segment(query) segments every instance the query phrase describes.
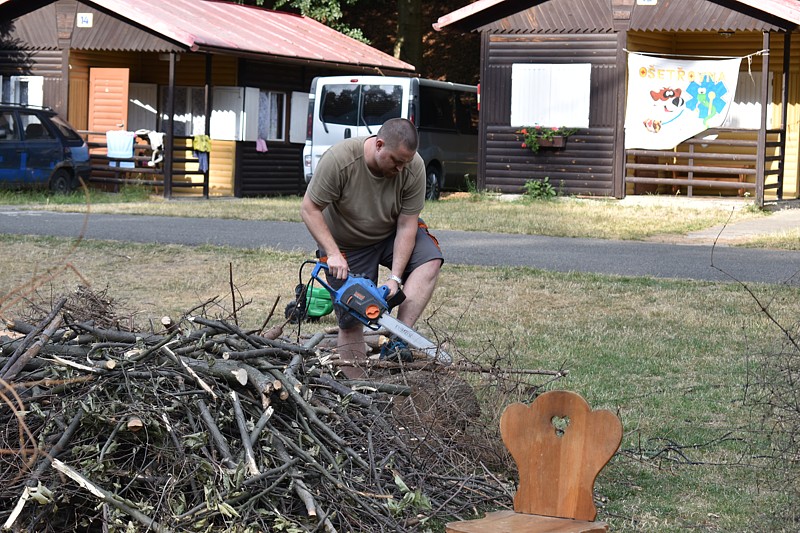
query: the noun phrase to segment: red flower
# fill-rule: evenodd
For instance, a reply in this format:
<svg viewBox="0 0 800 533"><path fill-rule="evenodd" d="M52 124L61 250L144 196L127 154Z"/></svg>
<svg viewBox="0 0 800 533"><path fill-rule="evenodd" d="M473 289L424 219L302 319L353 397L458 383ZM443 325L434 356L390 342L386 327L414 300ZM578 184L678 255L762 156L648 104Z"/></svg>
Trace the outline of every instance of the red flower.
<svg viewBox="0 0 800 533"><path fill-rule="evenodd" d="M527 134L527 131L524 127L521 131L520 129L520 133L525 134Z"/></svg>
<svg viewBox="0 0 800 533"><path fill-rule="evenodd" d="M521 145L522 148L526 148L527 146L527 144L523 142Z"/></svg>

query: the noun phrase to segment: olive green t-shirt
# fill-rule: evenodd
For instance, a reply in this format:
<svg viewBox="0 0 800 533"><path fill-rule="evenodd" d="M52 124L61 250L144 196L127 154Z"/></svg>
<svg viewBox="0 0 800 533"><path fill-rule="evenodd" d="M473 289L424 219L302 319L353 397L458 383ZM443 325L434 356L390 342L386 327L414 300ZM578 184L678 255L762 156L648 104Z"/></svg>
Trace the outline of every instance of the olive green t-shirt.
<svg viewBox="0 0 800 533"><path fill-rule="evenodd" d="M323 215L335 241L342 251L358 249L382 241L394 232L399 214L417 215L423 210L425 199L425 172L423 160L417 153L412 161L396 177L388 178L374 176L369 170L365 161L364 148L365 136L345 140L327 150L320 159L306 194L316 205L325 206Z"/></svg>

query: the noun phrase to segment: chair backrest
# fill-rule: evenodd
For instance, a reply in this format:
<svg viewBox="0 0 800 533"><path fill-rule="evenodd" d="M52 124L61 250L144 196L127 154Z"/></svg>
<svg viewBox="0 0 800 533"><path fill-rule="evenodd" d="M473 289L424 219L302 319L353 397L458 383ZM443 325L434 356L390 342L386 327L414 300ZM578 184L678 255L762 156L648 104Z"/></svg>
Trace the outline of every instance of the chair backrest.
<svg viewBox="0 0 800 533"><path fill-rule="evenodd" d="M578 394L567 391L549 391L541 395L530 405L519 403L508 405L501 418L500 427L504 443L516 462L520 476L519 487L514 499L515 512L591 521L597 516L593 498L593 488L596 477L618 449L622 438L622 424L615 414L607 410L592 411L587 402Z"/></svg>

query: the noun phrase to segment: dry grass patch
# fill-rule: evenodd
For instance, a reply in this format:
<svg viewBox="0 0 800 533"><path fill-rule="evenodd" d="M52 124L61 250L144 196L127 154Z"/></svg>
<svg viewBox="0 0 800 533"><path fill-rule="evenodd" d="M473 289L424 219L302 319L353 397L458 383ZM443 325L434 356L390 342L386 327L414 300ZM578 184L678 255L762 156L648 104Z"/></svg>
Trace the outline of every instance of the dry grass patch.
<svg viewBox="0 0 800 533"><path fill-rule="evenodd" d="M800 229L793 229L782 232L749 238L740 245L753 248L763 248L787 250L800 250Z"/></svg>
<svg viewBox="0 0 800 533"><path fill-rule="evenodd" d="M427 203L422 215L431 228L456 230L607 239L640 240L659 235L679 235L725 223L766 216L766 212L742 208L732 210L725 206L698 208L670 205L625 205L613 200L605 199L558 198L550 201L502 200L498 196L483 195L479 196L459 196L451 200ZM104 197L102 202L95 203L88 207L94 213L125 214L258 220L300 221L299 213L300 197L240 199L228 198L165 200L159 197L112 204ZM76 212L84 212L88 209L84 203L54 204L26 204L26 208Z"/></svg>
<svg viewBox="0 0 800 533"><path fill-rule="evenodd" d="M478 202L465 199L440 202L429 202L422 214L432 228L555 236L610 239L639 240L661 234L678 235L724 223L765 216L766 213L749 209L732 210L727 207L707 207L703 209L666 205L625 205L613 200L603 199L559 198L548 201L527 201L523 198L511 201L483 197Z"/></svg>
<svg viewBox="0 0 800 533"><path fill-rule="evenodd" d="M216 297L229 312L231 308L230 274L232 269L237 305L249 302L240 313L240 321L251 324L261 323L268 315L276 299L282 298L277 310L278 318L283 318L283 306L294 298L294 288L297 283L297 268L305 257L298 254L262 250L250 251L203 247L195 248L102 242L84 242L74 250L71 242L61 239L23 238L0 238L0 249L4 250L0 262L6 295L0 298L0 312L7 317L14 309L25 305L24 296L37 292L58 295L71 292L80 283L100 289L108 288L109 296L123 303L125 308L135 310L141 320L157 320L164 315L179 316L193 307Z"/></svg>

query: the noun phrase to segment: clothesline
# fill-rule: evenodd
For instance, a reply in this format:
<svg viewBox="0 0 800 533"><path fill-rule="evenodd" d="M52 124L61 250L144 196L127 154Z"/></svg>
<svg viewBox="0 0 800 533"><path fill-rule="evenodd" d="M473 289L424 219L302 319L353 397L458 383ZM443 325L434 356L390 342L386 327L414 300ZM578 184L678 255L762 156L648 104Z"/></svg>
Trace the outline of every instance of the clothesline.
<svg viewBox="0 0 800 533"><path fill-rule="evenodd" d="M672 54L651 52L631 51L625 48L622 49L627 53L632 53L640 55L669 58L683 58L690 59L688 58L701 59L747 59L749 60L753 57L764 54L770 51L763 49L744 56L710 56L693 54L689 55L677 54Z"/></svg>

